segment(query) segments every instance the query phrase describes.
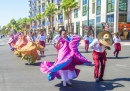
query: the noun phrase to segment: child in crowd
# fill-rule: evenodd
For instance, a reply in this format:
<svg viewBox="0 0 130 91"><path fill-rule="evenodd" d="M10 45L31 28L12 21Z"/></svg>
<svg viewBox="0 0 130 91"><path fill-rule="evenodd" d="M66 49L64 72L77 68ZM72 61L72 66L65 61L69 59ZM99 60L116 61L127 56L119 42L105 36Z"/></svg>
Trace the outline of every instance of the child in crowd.
<svg viewBox="0 0 130 91"><path fill-rule="evenodd" d="M38 44L39 44L44 47L45 47L46 36L45 35L43 30L40 30L40 34L37 36L37 40ZM42 51L40 52L41 56L44 56L44 51Z"/></svg>
<svg viewBox="0 0 130 91"><path fill-rule="evenodd" d="M85 51L88 52L89 44L89 37L90 39L89 35L90 37L89 33L85 33L87 34L83 37L85 45Z"/></svg>
<svg viewBox="0 0 130 91"><path fill-rule="evenodd" d="M113 39L114 43L114 46L115 50L113 54L114 54L114 57L115 55L117 59L118 57L119 51L121 51L121 43L120 45L121 40L119 34L119 32L115 33L115 35Z"/></svg>

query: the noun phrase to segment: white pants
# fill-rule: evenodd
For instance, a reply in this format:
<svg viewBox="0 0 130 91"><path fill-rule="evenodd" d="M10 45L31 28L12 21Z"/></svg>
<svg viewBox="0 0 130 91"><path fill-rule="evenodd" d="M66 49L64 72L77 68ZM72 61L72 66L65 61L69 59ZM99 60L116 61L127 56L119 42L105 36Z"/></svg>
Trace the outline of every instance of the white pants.
<svg viewBox="0 0 130 91"><path fill-rule="evenodd" d="M76 77L76 74L75 70L60 70L60 74L63 81L67 81Z"/></svg>

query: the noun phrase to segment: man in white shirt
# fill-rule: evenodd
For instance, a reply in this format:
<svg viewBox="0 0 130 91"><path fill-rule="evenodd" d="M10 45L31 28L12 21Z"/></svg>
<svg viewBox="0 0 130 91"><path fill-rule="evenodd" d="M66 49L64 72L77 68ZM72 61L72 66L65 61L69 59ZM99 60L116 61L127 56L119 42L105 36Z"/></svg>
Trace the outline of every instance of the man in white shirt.
<svg viewBox="0 0 130 91"><path fill-rule="evenodd" d="M88 33L86 33L86 34L83 38L85 46L85 51L88 52L89 45L89 41L90 37L89 38L90 34Z"/></svg>
<svg viewBox="0 0 130 91"><path fill-rule="evenodd" d="M118 31L116 34L115 32L115 35L113 39L114 43L114 46L115 50L113 54L114 54L114 57L115 55L117 59L118 57L119 51L121 51L121 43L120 45L121 40L119 35L120 35Z"/></svg>
<svg viewBox="0 0 130 91"><path fill-rule="evenodd" d="M52 41L52 42L55 48L57 41L58 43L58 40L60 36L61 35L57 32L55 36Z"/></svg>
<svg viewBox="0 0 130 91"><path fill-rule="evenodd" d="M93 54L92 54L95 66L94 71L94 77L97 83L99 81L104 81L103 78L105 67L105 62L107 61L106 54L106 50L105 52L106 49L110 50L110 47L109 47L112 43L112 34L111 36L110 32L106 31L103 31L98 34L98 39L95 39L89 46L89 48L93 49ZM101 66L101 67L98 66L102 65Z"/></svg>

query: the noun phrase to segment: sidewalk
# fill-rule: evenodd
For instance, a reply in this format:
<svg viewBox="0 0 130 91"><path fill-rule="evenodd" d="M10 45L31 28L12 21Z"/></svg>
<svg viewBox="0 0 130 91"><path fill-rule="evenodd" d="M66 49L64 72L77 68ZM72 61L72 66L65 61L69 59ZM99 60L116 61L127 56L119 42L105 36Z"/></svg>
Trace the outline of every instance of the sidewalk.
<svg viewBox="0 0 130 91"><path fill-rule="evenodd" d="M121 45L130 45L130 40L123 40L121 43ZM80 46L84 46L84 40L81 40L80 43L81 43Z"/></svg>

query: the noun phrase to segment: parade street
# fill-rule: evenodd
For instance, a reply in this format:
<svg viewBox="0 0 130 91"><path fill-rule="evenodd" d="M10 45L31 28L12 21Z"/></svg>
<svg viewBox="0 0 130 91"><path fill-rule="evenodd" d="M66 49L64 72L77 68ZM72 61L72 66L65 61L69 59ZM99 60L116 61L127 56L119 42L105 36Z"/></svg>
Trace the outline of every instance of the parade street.
<svg viewBox="0 0 130 91"><path fill-rule="evenodd" d="M61 80L57 79L55 79L52 81L48 81L47 78L47 74L45 74L41 73L40 68L40 63L45 60L47 60L53 62L56 60L57 53L53 46L48 44L46 45L45 52L45 57L44 57L34 65L25 65L26 61L22 61L21 58L13 54L13 51L11 51L7 43L7 38L2 38L4 39L0 39L0 91L130 91L130 46L128 45L126 45L122 46L122 50L119 55L119 57L117 60L113 55L113 53L114 49L112 45L110 51L107 51L107 60L104 78L105 81L96 83L93 74L94 66L90 67L90 66L83 65L77 66L81 71L79 77L73 80L72 81L72 86L67 87L63 87L61 83ZM89 49L89 53L85 53L84 48L85 47L81 46L80 45L79 50L82 54L84 56L88 59L92 61L92 50Z"/></svg>

